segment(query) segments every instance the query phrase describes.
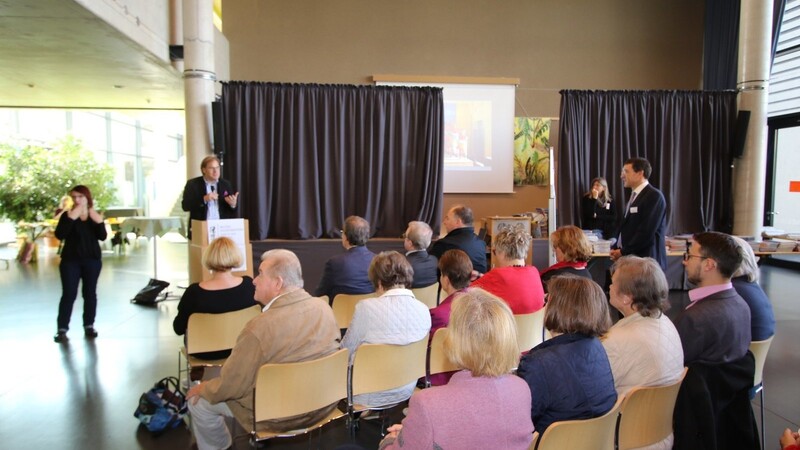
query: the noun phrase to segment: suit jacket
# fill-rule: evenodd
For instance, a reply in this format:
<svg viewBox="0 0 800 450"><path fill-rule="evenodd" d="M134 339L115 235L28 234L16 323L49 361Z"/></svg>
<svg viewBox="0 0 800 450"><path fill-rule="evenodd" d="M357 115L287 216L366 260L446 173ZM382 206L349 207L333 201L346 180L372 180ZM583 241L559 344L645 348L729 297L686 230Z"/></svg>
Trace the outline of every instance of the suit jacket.
<svg viewBox="0 0 800 450"><path fill-rule="evenodd" d="M322 278L315 292L316 296L327 295L331 303L337 294L343 293L348 294L360 294L373 293L375 289L368 277L368 269L375 254L363 246L357 246L331 258L326 262Z"/></svg>
<svg viewBox="0 0 800 450"><path fill-rule="evenodd" d="M412 288L417 288L426 287L438 282L437 270L438 264L437 258L431 255L425 250L420 250L406 255L406 258L411 265L414 272Z"/></svg>
<svg viewBox="0 0 800 450"><path fill-rule="evenodd" d="M184 190L182 201L182 210L190 212L190 220L206 220L208 207L203 198L206 194L206 184L202 176L187 180ZM229 181L219 178L217 186L219 197L218 201L220 218L225 219L236 218L236 209L231 207L224 200L225 192L229 195L236 192Z"/></svg>
<svg viewBox="0 0 800 450"><path fill-rule="evenodd" d="M735 361L741 358L747 353L751 340L751 321L749 307L732 287L699 300L687 309L681 312L675 320L675 326L681 338L684 354L684 361L686 365L696 362L711 364L717 364Z"/></svg>
<svg viewBox="0 0 800 450"><path fill-rule="evenodd" d="M439 259L447 250L454 249L459 249L465 252L470 258L473 265L473 269L481 273L486 273L487 269L486 256L486 247L485 242L477 237L474 233L474 228L470 226L451 230L445 237L438 240L432 244L429 253Z"/></svg>
<svg viewBox="0 0 800 450"><path fill-rule="evenodd" d="M330 306L317 298L312 298L303 288L278 297L267 311L249 321L238 337L232 352L223 367L220 376L204 383L200 395L211 403L225 402L241 424L252 424L253 389L260 366L267 363L288 363L314 360L331 354L340 348L340 332ZM329 407L315 412L258 424L259 428L280 429L295 429L297 425L309 423L333 409Z"/></svg>
<svg viewBox="0 0 800 450"><path fill-rule="evenodd" d="M618 234L621 244L621 255L627 255L631 254L642 257L651 257L659 263L665 272L667 265L665 240L666 226L666 201L661 191L648 184L634 200L627 215L622 220Z"/></svg>

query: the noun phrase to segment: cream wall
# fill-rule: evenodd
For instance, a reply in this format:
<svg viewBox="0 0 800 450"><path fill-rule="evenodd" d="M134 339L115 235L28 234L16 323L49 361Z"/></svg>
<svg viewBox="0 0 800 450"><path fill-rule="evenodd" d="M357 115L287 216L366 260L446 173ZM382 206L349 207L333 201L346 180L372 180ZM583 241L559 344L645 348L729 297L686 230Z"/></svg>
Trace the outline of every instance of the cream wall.
<svg viewBox="0 0 800 450"><path fill-rule="evenodd" d="M700 89L702 76L702 44L704 2L693 0L499 0L491 1L469 0L341 0L328 2L311 0L237 0L223 2L224 32L230 44L231 80L368 84L373 74L505 77L519 78L516 115L559 117L560 89ZM445 194L445 206L461 202L471 205L477 217L517 213L547 206L548 188L520 187L512 194ZM557 144L557 128L550 135Z"/></svg>

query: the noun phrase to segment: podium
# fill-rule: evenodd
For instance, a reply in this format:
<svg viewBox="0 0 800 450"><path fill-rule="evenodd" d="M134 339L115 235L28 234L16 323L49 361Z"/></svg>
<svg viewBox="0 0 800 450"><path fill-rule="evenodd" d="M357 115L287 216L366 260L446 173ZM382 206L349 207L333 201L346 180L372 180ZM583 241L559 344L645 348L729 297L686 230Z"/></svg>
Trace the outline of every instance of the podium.
<svg viewBox="0 0 800 450"><path fill-rule="evenodd" d="M252 277L254 273L253 269L252 246L249 237L249 222L245 219L222 219L224 220L206 221L191 220L192 239L189 248L189 283L197 283L211 278L212 274L202 264L202 255L209 244L214 238L223 236L231 238L237 245L242 253L243 265L240 269L231 271L235 275L242 276L246 275Z"/></svg>

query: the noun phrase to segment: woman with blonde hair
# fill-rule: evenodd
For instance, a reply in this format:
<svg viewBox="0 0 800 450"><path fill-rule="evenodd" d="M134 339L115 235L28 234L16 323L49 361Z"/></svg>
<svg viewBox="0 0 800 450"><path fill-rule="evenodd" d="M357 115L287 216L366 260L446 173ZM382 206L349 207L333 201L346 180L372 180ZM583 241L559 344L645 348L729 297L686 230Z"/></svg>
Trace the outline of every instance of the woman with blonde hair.
<svg viewBox="0 0 800 450"><path fill-rule="evenodd" d="M532 398L531 417L536 430L540 435L553 423L558 421L593 418L603 415L613 407L617 399L612 372L607 355L599 339L611 327L606 297L599 285L587 278L570 276L552 278L545 316L545 326L553 337L533 348L520 362L517 374L526 381L530 389Z"/></svg>
<svg viewBox="0 0 800 450"><path fill-rule="evenodd" d="M484 275L472 283L470 287L479 287L503 299L509 306L514 314L526 314L538 311L544 306L544 293L538 268L531 266L526 266L525 262L532 239L529 233L521 227L510 227L499 231L493 240L492 256L491 260L492 268Z"/></svg>
<svg viewBox="0 0 800 450"><path fill-rule="evenodd" d="M219 237L211 242L203 253L202 262L203 266L211 272L211 278L198 283L191 284L184 293L178 305L178 313L173 322L173 328L176 334L183 335L187 330L189 316L194 313L208 313L217 314L235 311L247 308L256 304L254 297L255 292L252 278L248 276L241 277L233 274L232 269L239 267L242 263L241 253L232 240L226 237ZM192 355L204 359L216 359L228 357L231 350L217 351Z"/></svg>
<svg viewBox="0 0 800 450"><path fill-rule="evenodd" d="M542 272L541 277L545 292L548 292L548 281L553 277L568 274L592 279L591 275L587 267L588 262L592 255L592 249L591 245L583 231L577 227L570 225L558 228L550 237L557 263L549 267Z"/></svg>
<svg viewBox="0 0 800 450"><path fill-rule="evenodd" d="M410 399L408 413L401 425L394 425L388 429L389 433L380 444L380 449L413 448L483 448L528 449L532 439L533 427L530 416L530 391L522 380L510 374L519 359L514 318L508 306L500 299L481 289L470 289L460 296L453 306L445 342L445 350L452 361L462 369L453 376L447 385L423 390L416 393ZM480 414L463 412L474 411L479 404Z"/></svg>
<svg viewBox="0 0 800 450"><path fill-rule="evenodd" d="M614 231L614 227L616 215L613 204L613 199L608 189L607 181L602 177L597 177L592 180L592 188L582 197L581 204L581 225L583 229L598 231L602 234L601 238L610 239Z"/></svg>

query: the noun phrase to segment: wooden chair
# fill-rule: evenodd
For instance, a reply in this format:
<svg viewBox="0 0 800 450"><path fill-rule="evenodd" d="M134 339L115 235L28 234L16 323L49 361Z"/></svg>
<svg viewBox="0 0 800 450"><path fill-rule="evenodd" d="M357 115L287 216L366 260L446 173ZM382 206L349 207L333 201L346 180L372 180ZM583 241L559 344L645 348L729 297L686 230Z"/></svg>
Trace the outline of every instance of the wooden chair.
<svg viewBox="0 0 800 450"><path fill-rule="evenodd" d="M514 315L517 329L517 340L520 353L525 353L529 351L544 340L544 323L545 307L533 313L525 314L520 314Z"/></svg>
<svg viewBox="0 0 800 450"><path fill-rule="evenodd" d="M765 414L763 376L763 371L769 349L774 335L765 340L751 342L749 349L753 353L755 360L754 391L760 395L761 446L762 450L766 448L764 431L765 421Z"/></svg>
<svg viewBox="0 0 800 450"><path fill-rule="evenodd" d="M376 293L370 293L366 294L337 294L334 298L332 305L334 316L340 329L344 329L348 328L354 314L355 306L357 302L364 299L376 297Z"/></svg>
<svg viewBox="0 0 800 450"><path fill-rule="evenodd" d="M420 288L415 288L411 289L415 297L416 298L428 306L429 309L435 308L437 305L437 295L439 295L440 288L439 287L439 283L435 283L429 286ZM444 295L440 298L444 299L447 295Z"/></svg>
<svg viewBox="0 0 800 450"><path fill-rule="evenodd" d="M349 354L348 349L341 349L330 355L316 360L292 363L272 364L264 364L259 369L254 390L254 419L252 425L251 438L254 443L273 438L294 436L307 433L345 415L342 411L336 409L314 423L295 430L280 432L257 430L258 422L293 416L318 410L347 398L347 378Z"/></svg>
<svg viewBox="0 0 800 450"><path fill-rule="evenodd" d="M356 404L353 399L357 395L383 391L400 387L416 381L426 375L426 358L428 339L428 335L418 341L405 345L375 344L362 344L356 350L352 364L349 368L348 373L347 394L348 412L350 416L352 429L357 427L356 414L367 410L387 410L397 404L381 405L364 405Z"/></svg>
<svg viewBox="0 0 800 450"><path fill-rule="evenodd" d="M446 372L456 371L461 369L450 360L445 353L443 344L446 337L449 332L448 328L440 328L435 332L431 341L429 349L428 362L426 372L426 386L430 388L431 384L430 379L431 375Z"/></svg>
<svg viewBox="0 0 800 450"><path fill-rule="evenodd" d="M623 398L618 398L614 406L604 415L593 419L575 420L556 422L550 425L540 437L531 446L535 450L591 449L596 450L615 450L615 432L618 414Z"/></svg>
<svg viewBox="0 0 800 450"><path fill-rule="evenodd" d="M223 365L227 358L208 360L197 358L192 354L218 351L232 349L241 331L250 320L261 313L261 305L254 305L248 308L232 312L216 314L204 313L194 313L189 316L186 334L186 345L179 350L179 374L184 371L188 372L193 367L206 367ZM185 361L185 369L181 369L180 359L182 354Z"/></svg>
<svg viewBox="0 0 800 450"><path fill-rule="evenodd" d="M633 449L643 447L661 442L673 433L673 412L678 393L682 382L688 370L685 367L678 381L668 385L653 387L635 387L626 394L620 409L620 414L617 435L617 445L619 450Z"/></svg>

